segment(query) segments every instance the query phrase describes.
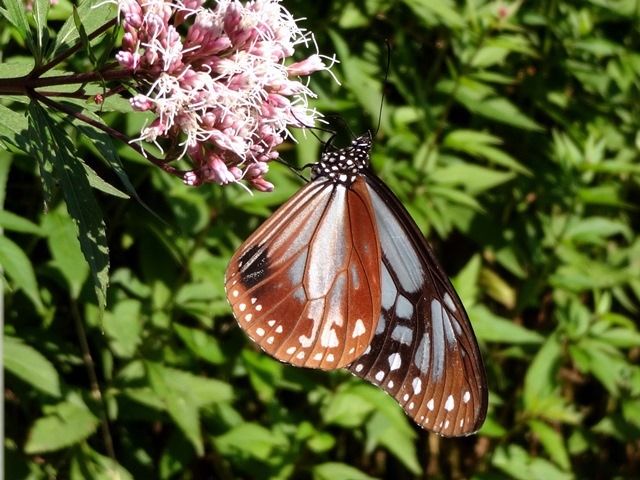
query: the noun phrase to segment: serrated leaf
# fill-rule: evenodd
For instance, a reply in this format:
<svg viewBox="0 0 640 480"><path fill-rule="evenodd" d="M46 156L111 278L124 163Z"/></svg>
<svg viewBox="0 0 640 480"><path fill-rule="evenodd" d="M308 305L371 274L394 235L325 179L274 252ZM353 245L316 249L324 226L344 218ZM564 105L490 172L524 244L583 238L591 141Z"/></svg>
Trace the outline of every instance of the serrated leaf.
<svg viewBox="0 0 640 480"><path fill-rule="evenodd" d="M460 162L437 169L433 173L434 178L439 184L456 185L461 185L472 196L501 185L513 179L516 175L512 172L507 172L499 171L463 162Z"/></svg>
<svg viewBox="0 0 640 480"><path fill-rule="evenodd" d="M94 285L94 289L100 310L104 310L106 303L106 291L108 283L108 272L109 260L104 221L81 162L71 154L72 149L66 140L65 132L59 128L41 107L32 101L29 107L29 114L33 121L33 127L38 133L42 148L40 155L43 156L45 152L52 158L56 176L60 180L68 211L78 230L78 237L84 257L90 268Z"/></svg>
<svg viewBox="0 0 640 480"><path fill-rule="evenodd" d="M572 480L573 476L569 473L562 471L550 462L543 459L531 456L528 452L518 445L513 444L511 445L498 447L494 455L492 462L494 466L506 473L512 478L519 480L544 479L547 480Z"/></svg>
<svg viewBox="0 0 640 480"><path fill-rule="evenodd" d="M23 3L17 0L4 0L3 3L4 7L3 14L4 18L10 22L15 28L21 38L26 43L33 54L38 57L37 42L33 42L33 37L25 11L25 7Z"/></svg>
<svg viewBox="0 0 640 480"><path fill-rule="evenodd" d="M83 403L77 399L73 402L67 402L61 403L50 409L47 415L36 420L30 430L24 449L26 453L31 454L50 452L71 446L87 438L94 433L98 425L99 421Z"/></svg>
<svg viewBox="0 0 640 480"><path fill-rule="evenodd" d="M288 448L288 443L285 437L280 436L260 425L248 422L239 425L235 427L223 434L214 438L217 449L224 455L230 455L239 454L243 456L247 456L264 461L268 460L275 450Z"/></svg>
<svg viewBox="0 0 640 480"><path fill-rule="evenodd" d="M327 462L314 466L312 469L313 480L375 480L376 477L372 477L357 469L347 464L335 462Z"/></svg>
<svg viewBox="0 0 640 480"><path fill-rule="evenodd" d="M547 397L552 396L558 385L556 375L559 365L561 352L559 343L556 335L551 335L539 350L530 365L525 376L523 397L525 409L531 412L540 412L542 408L543 403Z"/></svg>
<svg viewBox="0 0 640 480"><path fill-rule="evenodd" d="M106 456L101 455L84 444L82 448L75 450L75 454L71 461L70 480L84 480L88 479L97 480L133 480L134 477L121 465L114 460Z"/></svg>
<svg viewBox="0 0 640 480"><path fill-rule="evenodd" d="M19 339L11 336L5 336L3 347L3 360L5 369L36 389L49 395L55 397L60 397L61 392L59 375L54 366L47 358L34 348L24 343Z"/></svg>
<svg viewBox="0 0 640 480"><path fill-rule="evenodd" d="M529 330L522 326L494 314L483 305L475 305L467 308L469 316L472 320L474 331L478 338L484 341L493 342L502 342L508 344L540 344L544 340L543 336L534 331Z"/></svg>
<svg viewBox="0 0 640 480"><path fill-rule="evenodd" d="M213 364L218 365L223 364L226 359L224 354L216 338L207 334L203 330L191 328L175 323L174 322L173 328L176 333L185 344L189 350L199 357Z"/></svg>
<svg viewBox="0 0 640 480"><path fill-rule="evenodd" d="M558 431L554 429L549 425L539 420L531 420L529 423L530 428L544 446L545 450L552 460L561 468L566 471L570 469L571 465L569 457L562 434Z"/></svg>
<svg viewBox="0 0 640 480"><path fill-rule="evenodd" d="M458 12L454 2L450 0L403 0L419 18L423 20L427 26L434 26L439 24L443 24L451 28L460 28L464 26L465 22Z"/></svg>
<svg viewBox="0 0 640 480"><path fill-rule="evenodd" d="M82 1L77 8L77 14L85 30L90 34L111 20L116 16L117 10L115 4L105 3L96 4L90 1ZM62 49L69 48L80 36L75 24L75 19L72 14L67 19L63 26L59 28L53 55L57 54Z"/></svg>
<svg viewBox="0 0 640 480"><path fill-rule="evenodd" d="M139 301L132 299L126 299L117 303L111 311L105 312L102 324L105 332L110 341L111 348L116 356L124 358L132 358L136 352L137 348L141 343L142 325L141 305Z"/></svg>
<svg viewBox="0 0 640 480"><path fill-rule="evenodd" d="M42 222L43 228L47 234L47 239L50 251L53 258L53 264L60 272L67 283L72 298L78 299L82 286L89 274L89 269L85 261L81 251L74 224L67 214L61 209L49 213L44 216Z"/></svg>
<svg viewBox="0 0 640 480"><path fill-rule="evenodd" d="M146 368L149 381L152 388L162 401L167 411L172 419L185 436L191 442L200 457L204 452L204 446L202 440L200 429L200 422L198 409L193 397L193 392L182 389L183 385L178 386L173 380L172 375L165 368L150 362L146 362Z"/></svg>
<svg viewBox="0 0 640 480"><path fill-rule="evenodd" d="M22 290L33 303L39 311L44 309L39 292L35 274L30 259L18 245L5 236L0 236L0 265L4 271L12 281L16 288Z"/></svg>
<svg viewBox="0 0 640 480"><path fill-rule="evenodd" d="M26 233L39 236L44 235L41 227L27 219L9 211L4 210L0 210L0 228L21 233Z"/></svg>

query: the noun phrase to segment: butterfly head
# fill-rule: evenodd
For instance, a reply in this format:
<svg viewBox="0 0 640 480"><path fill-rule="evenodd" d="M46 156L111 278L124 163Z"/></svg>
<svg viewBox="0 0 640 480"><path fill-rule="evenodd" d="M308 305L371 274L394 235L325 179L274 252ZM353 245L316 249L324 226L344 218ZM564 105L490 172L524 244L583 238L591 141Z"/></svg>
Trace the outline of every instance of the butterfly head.
<svg viewBox="0 0 640 480"><path fill-rule="evenodd" d="M372 145L372 138L370 132L354 139L348 147L324 153L319 162L313 165L311 173L312 180L321 177L326 178L333 182L347 185L351 185L360 174L369 166L370 160L370 152Z"/></svg>

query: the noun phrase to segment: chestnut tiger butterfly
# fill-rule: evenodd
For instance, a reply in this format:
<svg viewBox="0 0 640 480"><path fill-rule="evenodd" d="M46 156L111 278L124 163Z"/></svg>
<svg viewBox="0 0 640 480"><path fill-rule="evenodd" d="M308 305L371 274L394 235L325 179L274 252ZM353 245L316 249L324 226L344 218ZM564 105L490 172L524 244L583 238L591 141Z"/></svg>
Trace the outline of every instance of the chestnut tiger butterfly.
<svg viewBox="0 0 640 480"><path fill-rule="evenodd" d="M281 207L253 233L235 253L226 271L225 288L235 316L241 328L266 352L281 361L298 366L331 370L344 367L389 393L418 425L444 436L468 435L479 429L486 417L488 388L481 355L469 320L462 303L415 222L393 193L370 169L371 133L356 138L347 148L326 152L311 168L311 181Z"/></svg>

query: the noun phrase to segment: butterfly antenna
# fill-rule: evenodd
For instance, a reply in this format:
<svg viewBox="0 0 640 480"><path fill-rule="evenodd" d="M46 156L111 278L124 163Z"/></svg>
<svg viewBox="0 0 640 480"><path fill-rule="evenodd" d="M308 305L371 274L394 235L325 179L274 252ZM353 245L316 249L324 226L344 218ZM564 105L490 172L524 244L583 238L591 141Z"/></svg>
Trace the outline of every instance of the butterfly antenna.
<svg viewBox="0 0 640 480"><path fill-rule="evenodd" d="M381 101L380 100L379 115L377 125L373 135L374 139L376 137L379 131L381 124L381 120L384 103L386 86L387 86L391 62L391 48L389 40L385 38L385 44L387 48L387 60L383 85Z"/></svg>

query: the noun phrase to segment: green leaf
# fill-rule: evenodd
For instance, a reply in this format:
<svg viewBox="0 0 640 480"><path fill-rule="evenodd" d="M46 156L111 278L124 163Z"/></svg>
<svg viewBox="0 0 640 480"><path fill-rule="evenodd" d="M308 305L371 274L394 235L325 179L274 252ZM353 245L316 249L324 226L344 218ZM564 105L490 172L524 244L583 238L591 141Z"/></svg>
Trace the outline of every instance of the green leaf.
<svg viewBox="0 0 640 480"><path fill-rule="evenodd" d="M273 455L275 450L283 450L288 447L288 443L285 437L277 434L258 424L248 422L243 423L223 434L214 438L216 448L224 455L239 455L251 457L262 461L266 461Z"/></svg>
<svg viewBox="0 0 640 480"><path fill-rule="evenodd" d="M3 4L5 8L2 12L4 18L12 24L21 38L28 46L34 56L39 57L38 53L37 44L34 40L32 34L27 17L25 13L25 7L23 3L17 0L4 0Z"/></svg>
<svg viewBox="0 0 640 480"><path fill-rule="evenodd" d="M171 417L186 437L190 440L198 455L202 454L203 445L200 430L198 409L215 403L232 401L232 391L231 386L224 382L200 376L187 372L167 367L151 362L145 362L145 367L151 388L159 398ZM149 399L153 403L155 399Z"/></svg>
<svg viewBox="0 0 640 480"><path fill-rule="evenodd" d="M322 411L322 415L324 422L328 425L338 425L345 428L355 428L362 425L375 408L371 402L362 400L362 393L351 383L341 386L335 393L329 397L323 406Z"/></svg>
<svg viewBox="0 0 640 480"><path fill-rule="evenodd" d="M97 480L133 480L134 477L121 465L111 458L101 455L84 444L81 448L76 450L71 462L70 480L84 480L88 479Z"/></svg>
<svg viewBox="0 0 640 480"><path fill-rule="evenodd" d="M114 306L112 311L105 312L102 323L105 332L110 341L111 348L116 356L124 358L130 358L134 356L138 347L142 342L142 336L143 318L141 314L141 305L139 301L132 299L126 299L119 302Z"/></svg>
<svg viewBox="0 0 640 480"><path fill-rule="evenodd" d="M79 3L77 13L82 23L85 30L90 34L111 20L115 18L117 11L115 4L105 3L100 3L96 4L90 1L84 1ZM76 27L74 15L69 15L65 23L58 31L54 50L53 54L55 55L61 50L68 48L72 45L79 39L80 35Z"/></svg>
<svg viewBox="0 0 640 480"><path fill-rule="evenodd" d="M261 353L248 350L243 350L242 357L248 372L251 383L261 401L266 403L271 401L275 395L276 389L283 375L283 364Z"/></svg>
<svg viewBox="0 0 640 480"><path fill-rule="evenodd" d="M562 434L546 423L536 420L532 420L528 423L532 431L537 437L542 444L550 458L560 467L565 471L570 470L571 466L569 457Z"/></svg>
<svg viewBox="0 0 640 480"><path fill-rule="evenodd" d="M33 101L28 109L33 122L33 126L39 135L42 149L39 156L44 156L44 152L53 159L55 172L60 181L68 210L78 230L78 237L83 254L90 268L94 284L94 288L100 310L104 310L106 303L106 292L108 281L108 249L106 239L105 226L99 208L92 191L81 161L71 154L72 148L66 140L65 132L57 126L51 118Z"/></svg>
<svg viewBox="0 0 640 480"><path fill-rule="evenodd" d="M22 290L33 303L39 311L43 311L44 307L41 300L35 275L30 259L18 245L5 236L0 236L0 265L6 274L10 277L16 288Z"/></svg>
<svg viewBox="0 0 640 480"><path fill-rule="evenodd" d="M535 413L542 413L545 400L554 394L558 386L556 375L559 366L561 351L557 335L551 335L537 353L530 365L525 376L523 397L525 409L530 412Z"/></svg>
<svg viewBox="0 0 640 480"><path fill-rule="evenodd" d="M198 409L194 396L194 392L182 388L186 386L181 382L175 381L175 375L163 367L146 361L146 369L150 384L155 393L160 397L167 411L175 423L185 436L192 443L199 457L204 454L204 446L202 442Z"/></svg>
<svg viewBox="0 0 640 480"><path fill-rule="evenodd" d="M27 454L34 454L55 451L68 447L86 439L94 433L99 423L97 419L80 399L76 399L72 402L68 401L59 404L47 410L47 415L36 420L30 430L24 449Z"/></svg>
<svg viewBox="0 0 640 480"><path fill-rule="evenodd" d="M522 480L541 479L548 480L572 480L574 476L569 473L561 471L551 463L541 458L532 457L520 446L513 444L511 445L498 447L493 457L492 461L493 465L507 474L513 479Z"/></svg>
<svg viewBox="0 0 640 480"><path fill-rule="evenodd" d="M219 344L218 340L214 337L206 334L203 330L191 328L174 323L173 328L176 333L189 350L199 357L215 365L223 364L226 360L225 356Z"/></svg>
<svg viewBox="0 0 640 480"><path fill-rule="evenodd" d="M79 297L82 286L89 274L89 269L85 261L81 251L74 224L68 215L62 208L51 212L43 217L42 224L43 228L47 235L48 245L53 258L53 264L60 272L66 281L70 291L71 296L76 299Z"/></svg>
<svg viewBox="0 0 640 480"><path fill-rule="evenodd" d="M508 344L539 344L543 342L544 337L536 332L528 329L511 321L496 315L483 305L475 305L467 308L469 316L472 319L474 331L478 338L484 341L491 342L500 342Z"/></svg>
<svg viewBox="0 0 640 480"><path fill-rule="evenodd" d="M482 266L482 258L477 254L470 258L466 265L462 269L452 280L452 282L457 292L465 305L470 306L474 304L478 301L479 290L478 286L480 273Z"/></svg>
<svg viewBox="0 0 640 480"><path fill-rule="evenodd" d="M349 415L358 420L362 420L365 415L369 415L365 423L367 434L366 449L369 453L379 446L385 447L412 472L417 475L421 473L422 469L418 461L415 448L415 432L409 424L407 417L394 399L381 390L372 386L358 382L343 384L339 390L342 404L333 401L328 404L324 410L325 421L335 423L339 419L342 426L354 427L359 424L349 419ZM337 409L338 413L332 410Z"/></svg>
<svg viewBox="0 0 640 480"><path fill-rule="evenodd" d="M47 358L38 351L32 347L23 343L20 339L5 335L3 347L3 359L5 369L36 389L53 397L61 397L60 379L55 367Z"/></svg>
<svg viewBox="0 0 640 480"><path fill-rule="evenodd" d="M502 144L504 142L500 138L485 132L463 129L451 131L443 141L443 146L456 151L461 151L476 157L485 159L492 163L508 168L513 171L527 175L531 175L531 172L511 156L505 152L493 146Z"/></svg>
<svg viewBox="0 0 640 480"><path fill-rule="evenodd" d="M313 480L373 480L377 477L372 477L349 465L343 463L333 462L328 462L317 465L312 468Z"/></svg>
<svg viewBox="0 0 640 480"><path fill-rule="evenodd" d="M402 0L428 27L443 24L450 28L462 28L465 24L464 20L457 11L455 3L451 0Z"/></svg>
<svg viewBox="0 0 640 480"><path fill-rule="evenodd" d="M438 184L445 185L461 185L473 196L512 180L516 175L512 172L503 172L463 162L459 162L454 164L439 168L433 172L434 179L437 179Z"/></svg>
<svg viewBox="0 0 640 480"><path fill-rule="evenodd" d="M27 219L9 211L4 210L0 210L0 228L21 233L26 233L34 235L41 236L44 234L40 226L37 225Z"/></svg>
<svg viewBox="0 0 640 480"><path fill-rule="evenodd" d="M35 0L33 3L33 16L36 29L36 37L37 53L35 56L39 64L43 53L47 49L49 38L49 33L47 29L47 19L50 8L50 1L46 0Z"/></svg>

